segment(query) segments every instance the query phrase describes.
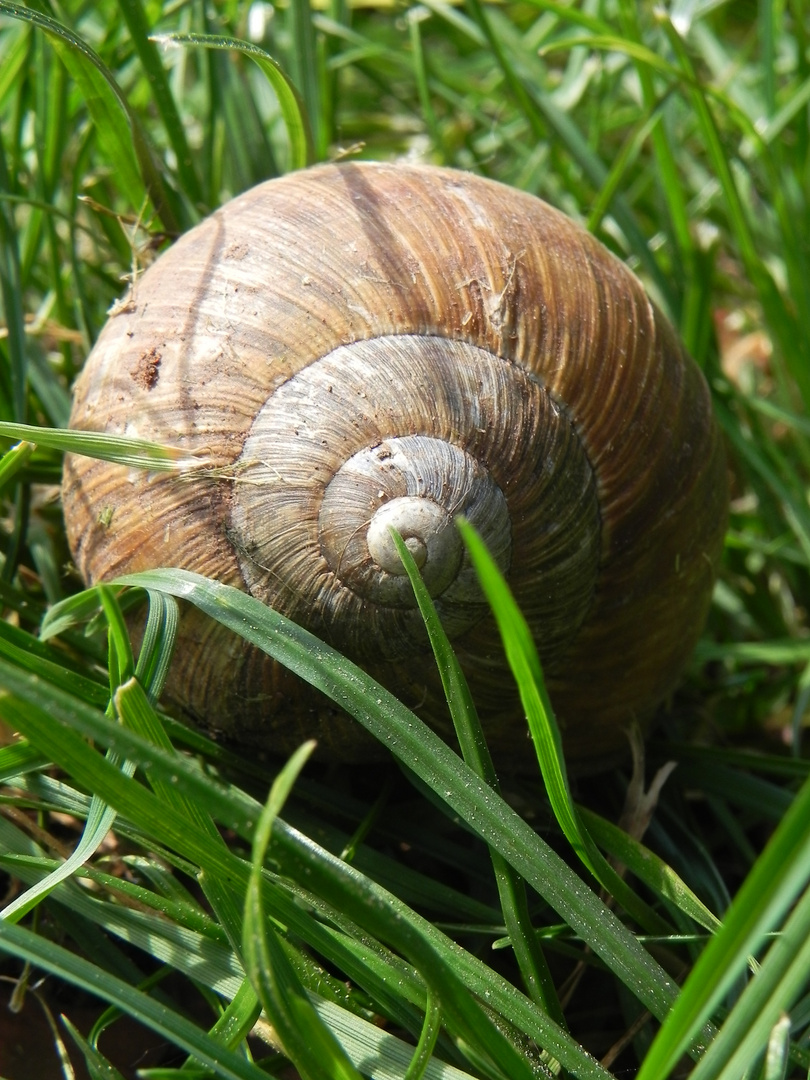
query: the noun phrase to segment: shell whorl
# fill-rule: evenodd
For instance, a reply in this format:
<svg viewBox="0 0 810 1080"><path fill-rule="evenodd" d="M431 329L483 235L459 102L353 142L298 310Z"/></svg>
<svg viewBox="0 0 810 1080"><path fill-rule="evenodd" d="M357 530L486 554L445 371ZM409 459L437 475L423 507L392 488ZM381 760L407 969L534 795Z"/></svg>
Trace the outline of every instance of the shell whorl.
<svg viewBox="0 0 810 1080"><path fill-rule="evenodd" d="M451 520L461 512L478 527L505 573L537 639L571 754L597 757L623 743L622 725L647 716L676 680L703 622L723 535L726 493L723 453L704 380L631 273L589 235L537 199L474 176L426 167L351 164L320 167L264 184L232 201L178 241L138 282L129 305L106 326L76 386L72 425L133 435L204 451L214 470L181 483L68 457L63 490L69 537L77 564L87 581L158 565L180 565L248 589L357 659L439 724L441 690L425 648L423 625L388 543L391 522L407 538L472 682L477 702L506 753L523 756L523 724L497 640ZM173 695L193 716L283 749L314 729L344 757L358 755L353 722L337 720L323 702L304 695L273 665L191 614L174 671ZM301 729L281 730L290 712L301 718Z"/></svg>
<svg viewBox="0 0 810 1080"><path fill-rule="evenodd" d="M230 533L250 592L308 625L351 654L365 659L406 657L426 645L424 624L391 542L388 525L393 523L421 557L423 576L451 638L473 628L488 612L452 519L464 515L481 534L502 570L508 572L515 552L515 579L524 598L532 597L531 580L545 574L542 595L530 598L530 614L541 624L544 652L550 656L575 635L591 604L599 558L599 515L592 472L570 421L539 384L514 365L475 346L434 337L404 336L378 338L343 346L299 372L272 395L257 416L234 470ZM387 565L373 558L376 549ZM279 566L289 568L281 581Z"/></svg>

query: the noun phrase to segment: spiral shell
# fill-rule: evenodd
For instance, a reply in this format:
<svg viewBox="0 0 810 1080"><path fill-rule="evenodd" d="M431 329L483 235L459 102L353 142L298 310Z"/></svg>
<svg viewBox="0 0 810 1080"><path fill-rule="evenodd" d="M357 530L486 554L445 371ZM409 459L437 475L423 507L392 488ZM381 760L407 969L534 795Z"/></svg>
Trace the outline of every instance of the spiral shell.
<svg viewBox="0 0 810 1080"><path fill-rule="evenodd" d="M354 658L443 730L449 725L418 612L390 540L391 523L405 536L458 651L494 745L503 759L525 755L525 727L495 629L452 519L462 513L478 528L508 579L536 638L571 757L600 760L622 747L630 720L646 721L677 680L704 621L722 541L727 503L724 458L704 379L630 271L588 234L536 198L470 175L428 167L356 163L319 167L265 183L230 202L183 237L138 280L128 303L108 321L77 383L71 426L163 441L205 454L212 467L179 480L70 456L65 464L64 505L73 558L88 583L160 565L181 566L248 590ZM356 724L267 658L206 619L188 611L168 694L188 715L229 736L285 751L309 733L341 759L374 756L376 749Z"/></svg>

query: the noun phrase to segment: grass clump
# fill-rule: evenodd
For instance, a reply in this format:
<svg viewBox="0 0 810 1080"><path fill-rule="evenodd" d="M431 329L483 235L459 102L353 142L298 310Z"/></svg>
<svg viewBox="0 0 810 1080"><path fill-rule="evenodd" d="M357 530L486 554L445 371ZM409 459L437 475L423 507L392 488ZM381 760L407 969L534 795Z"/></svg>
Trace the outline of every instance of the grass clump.
<svg viewBox="0 0 810 1080"><path fill-rule="evenodd" d="M55 1077L82 1061L91 1075L259 1078L294 1065L302 1077L615 1077L773 1080L810 1074L810 832L804 726L810 688L808 451L810 384L809 17L799 0L753 5L675 3L655 13L632 2L374 5L144 3L140 1L1 3L0 18L0 340L1 529L0 714L15 736L0 749L0 866L9 885L0 943L16 1006L30 1017L40 975L62 989L42 1003L66 1014L37 1049ZM724 566L709 624L666 724L647 749L650 768L675 760L643 842L617 827L629 779L619 769L595 784L566 777L535 656L509 596L478 553L515 667L545 779L509 778L499 790L461 677L425 598L421 597L454 710L463 759L346 660L311 639L249 597L187 573L160 571L87 595L71 573L57 495L72 381L123 286L166 243L238 191L296 166L348 154L384 159L405 155L476 171L538 194L573 215L636 269L707 375L729 449L734 489ZM177 596L225 622L322 687L393 750L392 765L373 773L305 763L308 747L283 767L243 759L159 712L177 618ZM151 468L176 466L172 452L102 440L92 450ZM146 590L150 617L136 657L121 609ZM133 1021L149 1028L154 1057L142 1062L124 1052ZM0 1042L0 1072L12 1080L23 1074ZM76 1022L89 994L95 1004L90 1023Z"/></svg>

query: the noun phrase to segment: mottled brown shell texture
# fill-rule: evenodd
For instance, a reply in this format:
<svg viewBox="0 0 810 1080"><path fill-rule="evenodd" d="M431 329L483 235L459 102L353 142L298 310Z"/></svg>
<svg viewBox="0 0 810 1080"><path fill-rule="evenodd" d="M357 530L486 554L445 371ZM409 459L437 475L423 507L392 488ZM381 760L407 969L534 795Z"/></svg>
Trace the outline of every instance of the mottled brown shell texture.
<svg viewBox="0 0 810 1080"><path fill-rule="evenodd" d="M355 163L318 167L263 184L225 205L182 238L138 279L129 301L107 323L76 385L71 426L164 442L204 454L210 466L178 479L69 456L64 476L64 506L73 558L88 583L158 566L178 566L246 589L355 659L446 735L450 724L418 611L389 540L391 523L407 538L464 666L494 750L502 762L527 757L526 727L495 628L452 520L462 513L481 531L531 624L571 758L598 764L622 749L630 721L646 722L677 681L706 616L725 525L727 495L723 452L704 379L628 269L572 221L533 197L464 173L418 166ZM337 759L362 760L380 751L359 726L266 657L194 611L186 611L167 696L184 713L224 736L285 753L309 734Z"/></svg>

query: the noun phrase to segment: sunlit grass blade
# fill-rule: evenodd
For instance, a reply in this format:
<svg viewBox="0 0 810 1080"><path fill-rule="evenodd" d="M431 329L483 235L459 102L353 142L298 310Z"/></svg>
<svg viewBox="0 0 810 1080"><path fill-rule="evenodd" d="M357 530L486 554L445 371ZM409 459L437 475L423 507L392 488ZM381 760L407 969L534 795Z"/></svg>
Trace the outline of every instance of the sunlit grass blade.
<svg viewBox="0 0 810 1080"><path fill-rule="evenodd" d="M694 1069L691 1080L729 1080L742 1074L747 1064L756 1059L766 1050L773 1031L781 1016L790 1009L806 985L807 973L810 968L810 891L806 891L769 948L760 967L748 984L704 1056Z"/></svg>
<svg viewBox="0 0 810 1080"><path fill-rule="evenodd" d="M169 753L174 751L143 689L135 679L130 679L119 687L114 698L116 711L126 725ZM158 776L149 779L154 791L167 804L168 811L192 822L218 843L221 839L210 816L198 801L189 799L176 789L176 785Z"/></svg>
<svg viewBox="0 0 810 1080"><path fill-rule="evenodd" d="M206 459L181 449L147 441L106 433L67 429L45 428L9 422L0 422L0 437L17 440L24 440L35 445L44 446L68 453L74 453L130 467L161 471L181 471L206 465Z"/></svg>
<svg viewBox="0 0 810 1080"><path fill-rule="evenodd" d="M138 116L130 107L112 72L86 42L65 26L46 15L22 5L0 0L0 14L28 21L45 32L83 95L100 141L134 212L140 213L148 192L167 231L175 235L181 231L177 200L164 182Z"/></svg>
<svg viewBox="0 0 810 1080"><path fill-rule="evenodd" d="M465 677L442 626L432 600L413 559L401 536L392 529L393 539L414 591L428 634L441 677L446 698L465 761L494 791L500 791L495 769L487 747L485 736ZM532 925L524 884L500 853L490 849L506 927L529 995L540 1004L562 1028L566 1023L546 960Z"/></svg>
<svg viewBox="0 0 810 1080"><path fill-rule="evenodd" d="M240 52L255 62L265 75L277 97L290 143L290 169L298 169L312 163L314 159L312 136L306 110L297 90L276 60L256 45L236 39L204 34L168 34L154 36L152 40L166 46L187 46Z"/></svg>
<svg viewBox="0 0 810 1080"><path fill-rule="evenodd" d="M20 442L0 458L0 490L12 481L28 462L36 448L32 442Z"/></svg>
<svg viewBox="0 0 810 1080"><path fill-rule="evenodd" d="M577 810L580 818L600 844L614 859L623 864L642 882L656 894L666 899L701 926L713 933L720 927L721 922L663 859L617 826L584 807L578 806Z"/></svg>
<svg viewBox="0 0 810 1080"><path fill-rule="evenodd" d="M579 817L571 795L560 734L546 687L539 658L528 627L497 567L480 539L469 525L461 519L458 524L497 623L508 661L518 688L544 780L555 815L572 848L598 881L651 933L666 933L672 928L629 888L604 858Z"/></svg>
<svg viewBox="0 0 810 1080"><path fill-rule="evenodd" d="M212 1038L218 1039L222 1044L231 1049L235 1049L248 1035L261 1014L261 1005L249 981L246 979L209 1032Z"/></svg>

